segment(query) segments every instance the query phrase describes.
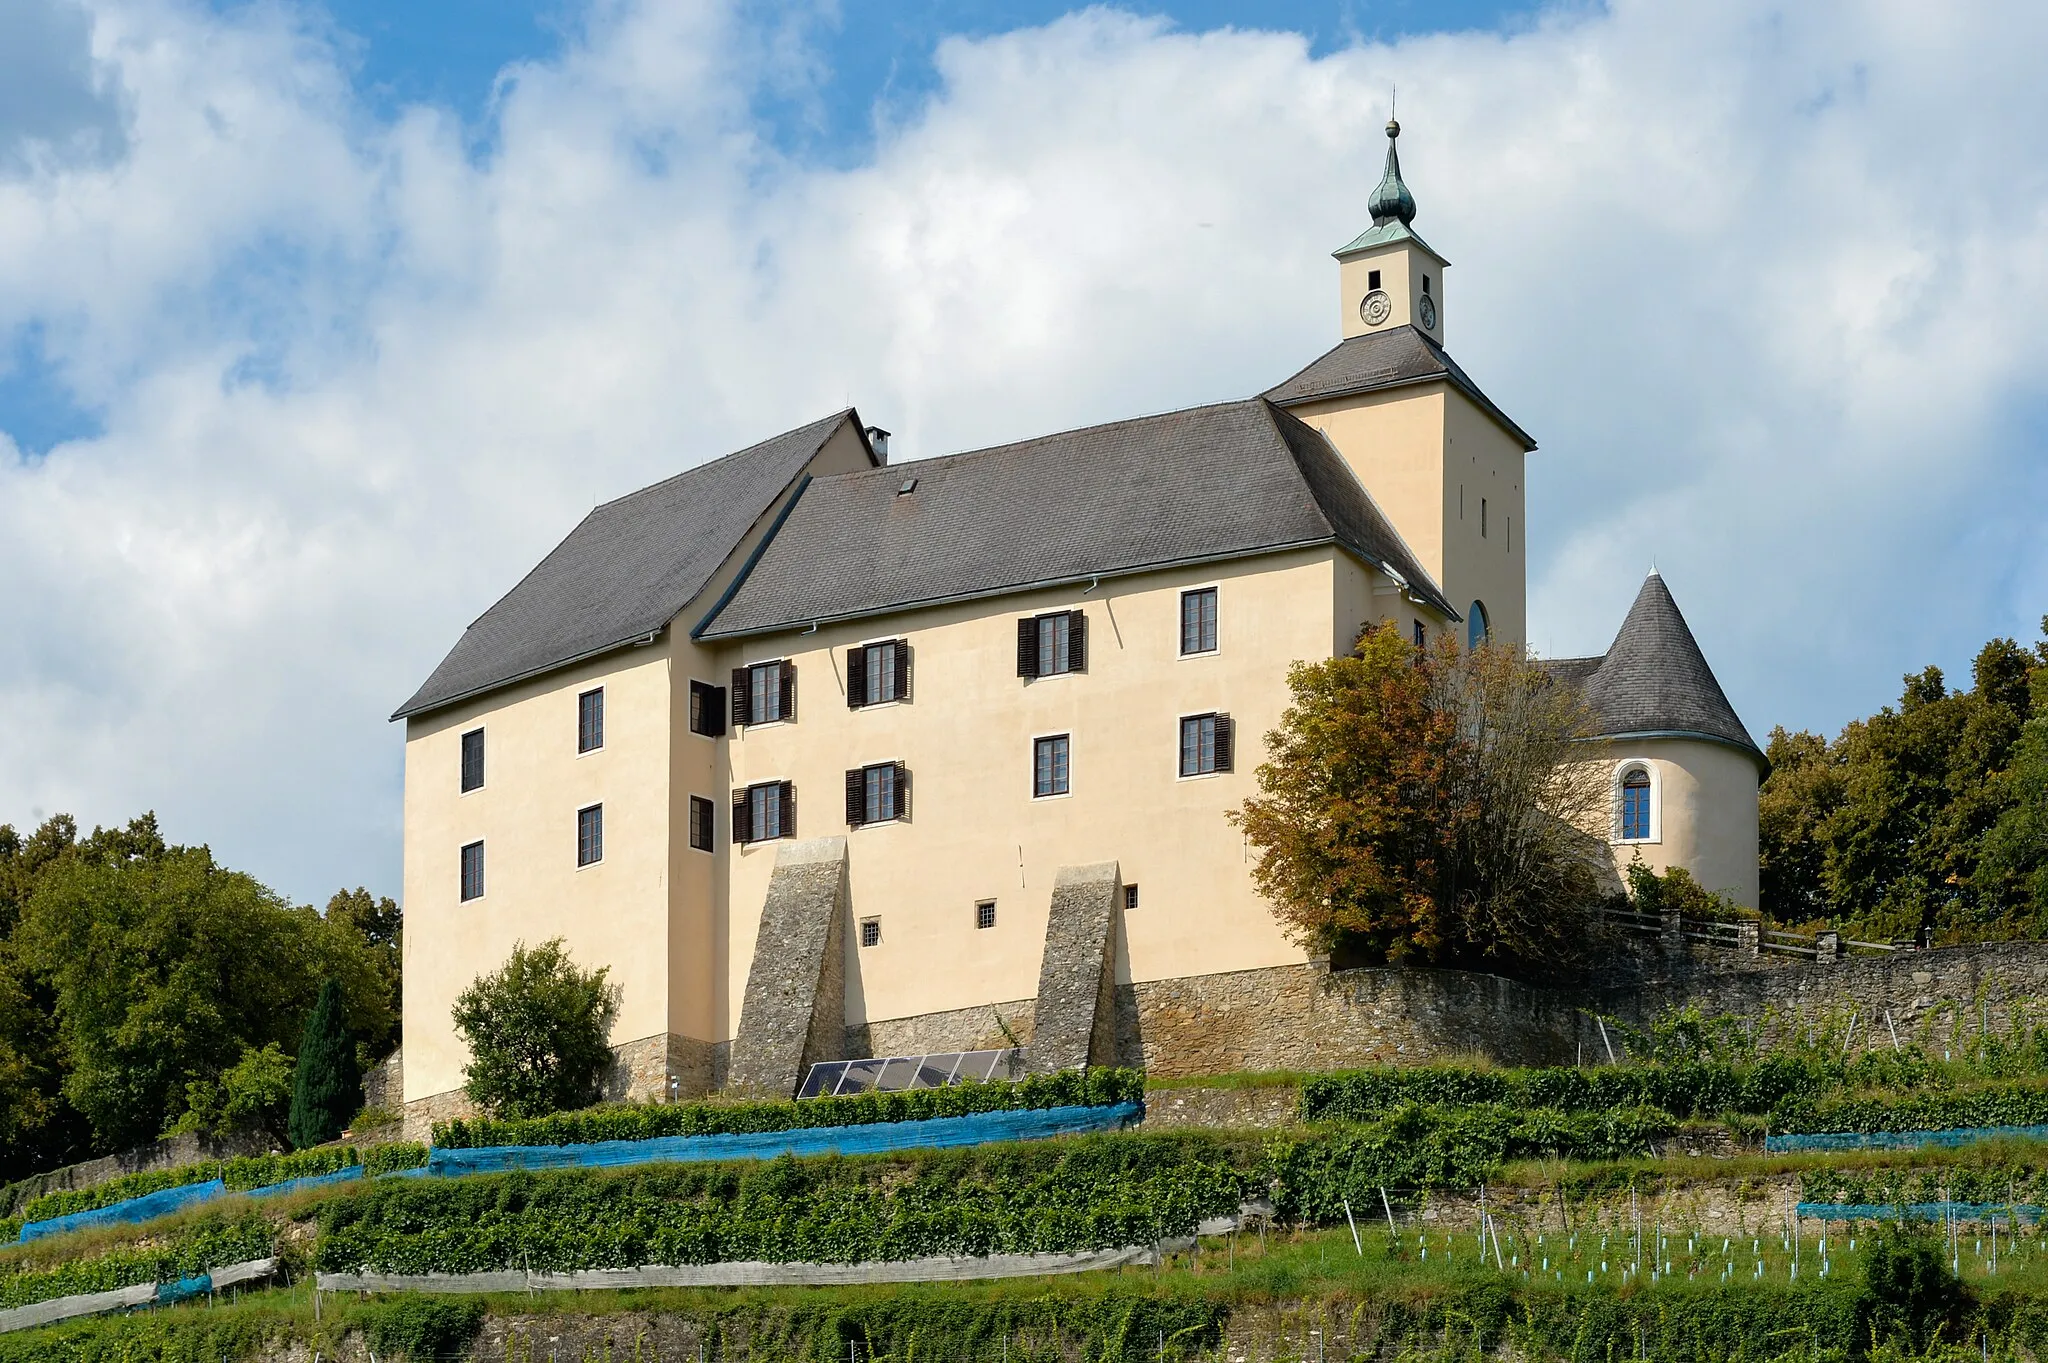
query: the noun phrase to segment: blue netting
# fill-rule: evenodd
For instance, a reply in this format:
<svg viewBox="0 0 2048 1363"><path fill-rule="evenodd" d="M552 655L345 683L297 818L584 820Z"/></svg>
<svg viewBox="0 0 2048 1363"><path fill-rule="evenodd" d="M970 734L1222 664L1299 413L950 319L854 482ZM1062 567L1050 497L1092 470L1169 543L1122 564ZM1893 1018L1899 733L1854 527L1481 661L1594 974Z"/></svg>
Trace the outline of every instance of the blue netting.
<svg viewBox="0 0 2048 1363"><path fill-rule="evenodd" d="M357 1164L324 1174L307 1176L286 1180L275 1184L248 1190L247 1195L253 1197L265 1197L361 1179L364 1174L363 1166Z"/></svg>
<svg viewBox="0 0 2048 1363"><path fill-rule="evenodd" d="M157 1285L155 1301L159 1304L171 1304L207 1294L212 1291L211 1275L202 1273L196 1276Z"/></svg>
<svg viewBox="0 0 2048 1363"><path fill-rule="evenodd" d="M108 1225L139 1223L223 1196L228 1192L221 1179L166 1189L111 1205L24 1224L18 1238L24 1242L76 1230Z"/></svg>
<svg viewBox="0 0 2048 1363"><path fill-rule="evenodd" d="M1947 1201L1909 1204L1866 1204L1798 1203L1796 1209L1798 1216L1824 1220L1887 1221L1909 1220L1938 1221L1951 1219L2009 1224L2015 1217L2024 1221L2038 1221L2043 1213L2041 1207L2025 1204L1988 1204Z"/></svg>
<svg viewBox="0 0 2048 1363"><path fill-rule="evenodd" d="M1768 1152L1827 1151L1877 1149L1903 1149L1927 1146L1958 1147L1989 1139L2008 1138L2048 1140L2048 1125L1962 1128L1939 1131L1880 1133L1814 1133L1773 1135L1766 1138L1765 1147Z"/></svg>
<svg viewBox="0 0 2048 1363"><path fill-rule="evenodd" d="M516 1146L469 1149L434 1148L429 1157L429 1172L449 1176L531 1169L622 1166L653 1162L685 1162L773 1158L783 1155L864 1154L1034 1139L1115 1129L1135 1120L1142 1112L1140 1104L1129 1102L1106 1106L997 1111L950 1118L754 1133L601 1142L566 1146Z"/></svg>
<svg viewBox="0 0 2048 1363"><path fill-rule="evenodd" d="M1137 1103L998 1111L950 1118L728 1135L659 1138L562 1146L523 1146L432 1150L427 1167L397 1171L383 1177L455 1176L522 1169L625 1166L646 1163L775 1158L782 1155L865 1154L1035 1139L1116 1129L1136 1120L1144 1109ZM25 1224L19 1233L22 1241L103 1225L139 1223L226 1195L229 1191L219 1179L160 1191L95 1209ZM331 1173L298 1178L246 1192L255 1198L361 1179L363 1166L353 1165Z"/></svg>

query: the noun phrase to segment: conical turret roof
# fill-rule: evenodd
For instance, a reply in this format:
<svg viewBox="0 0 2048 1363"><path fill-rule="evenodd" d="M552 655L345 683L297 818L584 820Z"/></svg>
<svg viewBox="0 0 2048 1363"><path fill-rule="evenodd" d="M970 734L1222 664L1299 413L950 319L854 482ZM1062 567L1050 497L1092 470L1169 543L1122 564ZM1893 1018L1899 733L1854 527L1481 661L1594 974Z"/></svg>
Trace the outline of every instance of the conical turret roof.
<svg viewBox="0 0 2048 1363"><path fill-rule="evenodd" d="M1599 659L1562 659L1548 665L1555 676L1581 685L1600 737L1688 737L1723 743L1746 751L1763 763L1763 756L1726 697L1661 575L1651 570L1608 652Z"/></svg>

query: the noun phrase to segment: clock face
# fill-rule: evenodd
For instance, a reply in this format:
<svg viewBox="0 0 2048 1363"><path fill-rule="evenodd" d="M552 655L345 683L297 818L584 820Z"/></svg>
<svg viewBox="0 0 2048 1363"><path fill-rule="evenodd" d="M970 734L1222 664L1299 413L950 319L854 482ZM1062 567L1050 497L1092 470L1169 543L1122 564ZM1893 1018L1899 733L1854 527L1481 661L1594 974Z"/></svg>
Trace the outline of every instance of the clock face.
<svg viewBox="0 0 2048 1363"><path fill-rule="evenodd" d="M1436 306L1431 295L1423 294L1419 301L1419 319L1425 329L1432 330L1436 328L1438 320Z"/></svg>
<svg viewBox="0 0 2048 1363"><path fill-rule="evenodd" d="M1360 316L1367 325L1376 327L1385 323L1391 314L1392 306L1390 296L1383 290L1374 289L1362 299L1360 306Z"/></svg>

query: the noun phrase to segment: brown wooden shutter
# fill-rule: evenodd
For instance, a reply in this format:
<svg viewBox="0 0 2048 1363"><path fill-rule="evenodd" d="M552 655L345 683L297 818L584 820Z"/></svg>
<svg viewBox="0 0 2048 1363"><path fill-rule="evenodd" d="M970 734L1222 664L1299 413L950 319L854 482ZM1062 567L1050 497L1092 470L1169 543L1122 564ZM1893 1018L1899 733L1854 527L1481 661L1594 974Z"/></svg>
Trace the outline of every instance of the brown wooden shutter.
<svg viewBox="0 0 2048 1363"><path fill-rule="evenodd" d="M894 775L895 785L895 801L894 818L908 820L910 816L910 774L907 767L901 763L896 763Z"/></svg>
<svg viewBox="0 0 2048 1363"><path fill-rule="evenodd" d="M1069 640L1070 670L1076 672L1085 672L1087 668L1087 618L1084 611L1076 610L1068 613L1070 634Z"/></svg>
<svg viewBox="0 0 2048 1363"><path fill-rule="evenodd" d="M732 806L731 840L734 844L743 845L752 841L752 822L750 816L748 791L743 788L732 792Z"/></svg>
<svg viewBox="0 0 2048 1363"><path fill-rule="evenodd" d="M711 736L723 736L727 731L727 711L728 695L727 688L714 687L706 687L706 701L710 710L707 730Z"/></svg>
<svg viewBox="0 0 2048 1363"><path fill-rule="evenodd" d="M1218 713L1215 717L1215 767L1218 772L1227 772L1233 770L1234 741L1234 725L1229 714Z"/></svg>
<svg viewBox="0 0 2048 1363"><path fill-rule="evenodd" d="M796 669L793 662L786 660L781 663L781 711L780 719L786 722L796 720Z"/></svg>
<svg viewBox="0 0 2048 1363"><path fill-rule="evenodd" d="M868 703L869 685L867 665L868 651L867 646L857 645L848 650L847 661L847 697L849 708L860 708Z"/></svg>
<svg viewBox="0 0 2048 1363"><path fill-rule="evenodd" d="M847 824L857 829L865 823L865 788L864 771L860 769L851 769L845 772L845 811Z"/></svg>
<svg viewBox="0 0 2048 1363"><path fill-rule="evenodd" d="M1038 675L1039 647L1037 619L1025 618L1017 621L1017 676L1032 679Z"/></svg>
<svg viewBox="0 0 2048 1363"><path fill-rule="evenodd" d="M904 701L910 699L911 650L906 640L896 640L891 650L894 675L894 686L895 696L898 701Z"/></svg>
<svg viewBox="0 0 2048 1363"><path fill-rule="evenodd" d="M793 782L785 781L779 785L779 792L781 819L781 837L793 839L796 835L796 801Z"/></svg>
<svg viewBox="0 0 2048 1363"><path fill-rule="evenodd" d="M749 683L749 669L743 667L733 669L731 682L732 694L732 721L735 726L746 726L753 722L751 712L751 689Z"/></svg>

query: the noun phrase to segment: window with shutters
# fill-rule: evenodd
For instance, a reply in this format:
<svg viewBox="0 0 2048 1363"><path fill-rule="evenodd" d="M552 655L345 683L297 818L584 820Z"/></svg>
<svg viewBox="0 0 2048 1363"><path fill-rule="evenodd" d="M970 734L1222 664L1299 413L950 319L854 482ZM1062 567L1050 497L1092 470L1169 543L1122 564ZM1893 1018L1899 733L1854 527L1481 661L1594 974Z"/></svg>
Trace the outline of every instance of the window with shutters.
<svg viewBox="0 0 2048 1363"><path fill-rule="evenodd" d="M793 784L787 781L759 783L734 792L732 838L735 843L753 843L795 836L795 801Z"/></svg>
<svg viewBox="0 0 2048 1363"><path fill-rule="evenodd" d="M462 846L460 850L460 899L465 902L481 898L484 893L484 843L480 840Z"/></svg>
<svg viewBox="0 0 2048 1363"><path fill-rule="evenodd" d="M734 725L747 726L793 721L796 716L796 670L793 662L780 660L755 664L735 670L732 677L731 721Z"/></svg>
<svg viewBox="0 0 2048 1363"><path fill-rule="evenodd" d="M580 693L578 700L579 715L578 724L578 753L586 753L600 749L604 746L604 692L603 687Z"/></svg>
<svg viewBox="0 0 2048 1363"><path fill-rule="evenodd" d="M692 795L690 801L689 846L695 850L710 852L715 851L715 807L712 800Z"/></svg>
<svg viewBox="0 0 2048 1363"><path fill-rule="evenodd" d="M1034 798L1043 798L1069 794L1070 766L1070 736L1065 734L1034 739Z"/></svg>
<svg viewBox="0 0 2048 1363"><path fill-rule="evenodd" d="M1204 776L1232 770L1233 727L1229 715L1211 713L1184 717L1180 721L1180 750L1179 773L1182 777Z"/></svg>
<svg viewBox="0 0 2048 1363"><path fill-rule="evenodd" d="M1215 652L1217 648L1217 587L1209 587L1182 592L1181 597L1181 636L1180 651L1183 656Z"/></svg>
<svg viewBox="0 0 2048 1363"><path fill-rule="evenodd" d="M692 733L714 737L724 734L727 721L726 717L727 705L725 688L693 680L690 684L690 703L689 728Z"/></svg>
<svg viewBox="0 0 2048 1363"><path fill-rule="evenodd" d="M996 924L996 910L997 904L995 900L979 901L975 906L975 925L977 929L992 929Z"/></svg>
<svg viewBox="0 0 2048 1363"><path fill-rule="evenodd" d="M908 818L909 773L901 763L882 763L849 770L845 774L846 818L849 826L856 827Z"/></svg>
<svg viewBox="0 0 2048 1363"><path fill-rule="evenodd" d="M464 793L481 788L484 783L484 729L478 728L461 735L460 764L460 789Z"/></svg>
<svg viewBox="0 0 2048 1363"><path fill-rule="evenodd" d="M850 709L909 700L911 651L906 641L898 639L857 645L849 649L847 660L847 695Z"/></svg>
<svg viewBox="0 0 2048 1363"><path fill-rule="evenodd" d="M1018 620L1018 676L1031 679L1087 671L1087 622L1085 612L1077 610L1044 615Z"/></svg>
<svg viewBox="0 0 2048 1363"><path fill-rule="evenodd" d="M881 930L878 916L859 920L859 939L861 947L866 948L878 946L881 940Z"/></svg>
<svg viewBox="0 0 2048 1363"><path fill-rule="evenodd" d="M577 866L582 867L594 864L603 860L603 810L601 805L593 805L579 810L577 814Z"/></svg>

